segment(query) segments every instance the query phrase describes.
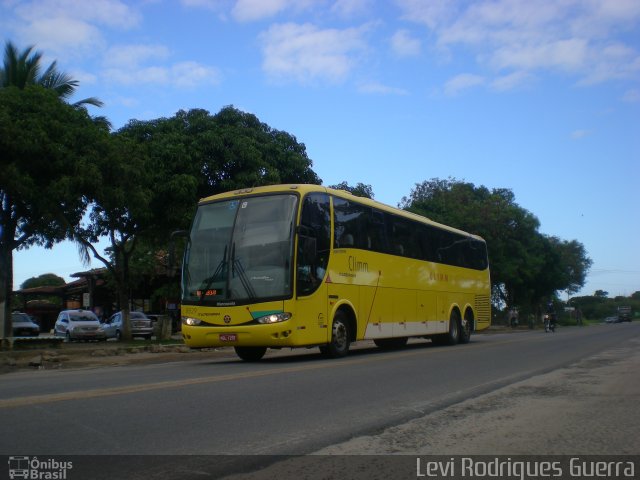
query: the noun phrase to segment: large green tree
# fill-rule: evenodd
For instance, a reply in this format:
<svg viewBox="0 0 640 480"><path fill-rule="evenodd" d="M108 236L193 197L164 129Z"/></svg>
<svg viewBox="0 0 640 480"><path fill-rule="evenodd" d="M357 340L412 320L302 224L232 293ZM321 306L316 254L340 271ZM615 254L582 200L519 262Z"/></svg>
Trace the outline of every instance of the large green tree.
<svg viewBox="0 0 640 480"><path fill-rule="evenodd" d="M0 338L3 344L11 334L10 302L13 285L13 250L26 247L34 243L50 246L65 236L61 234L84 208L84 196L78 191L74 191L79 179L91 174L89 165L82 169L77 162L85 162L95 144L97 130L107 130L108 124L104 118L89 119L84 105L100 106L102 102L92 97L81 100L70 106L64 103L76 90L78 82L65 73L58 70L55 61L43 70L41 62L42 54L29 47L20 52L12 42L6 42L0 78L2 135L0 149L0 206L2 210L0 214ZM45 96L39 89L48 92Z"/></svg>
<svg viewBox="0 0 640 480"><path fill-rule="evenodd" d="M80 245L87 264L92 256L104 264L114 281L119 304L125 312L123 337L130 340L129 309L129 294L131 287L130 263L140 237L146 234L151 236L162 213L150 207L155 197L154 180L158 177L144 151L137 143L112 134L107 152L96 161L100 182L92 191L89 200L89 220L85 223L79 223L73 230L73 239ZM99 250L97 245L101 238L107 238L109 243L106 253Z"/></svg>
<svg viewBox="0 0 640 480"><path fill-rule="evenodd" d="M6 87L0 89L0 320L3 338L11 337L10 312L10 300L13 287L13 251L36 244L49 248L55 243L67 238L70 227L79 222L87 206L87 192L98 175L95 163L108 139L108 133L103 124L96 124L84 109L73 108L59 99L57 93L39 86L28 86L23 89Z"/></svg>
<svg viewBox="0 0 640 480"><path fill-rule="evenodd" d="M335 188L333 189L343 190L347 191L357 196L373 199L374 197L373 189L371 185L360 183L362 182L357 183L355 187L350 186L347 181L342 181L341 183L334 185L329 186L329 188Z"/></svg>
<svg viewBox="0 0 640 480"><path fill-rule="evenodd" d="M34 288L45 286L64 286L66 283L64 279L53 273L46 273L36 277L32 277L24 281L20 286L21 289L25 289Z"/></svg>
<svg viewBox="0 0 640 480"><path fill-rule="evenodd" d="M417 184L408 197L402 199L400 206L439 222L481 235L487 242L491 267L492 289L496 302L510 306L533 307L544 298L554 295L557 290L577 291L584 285L586 274L591 263L582 244L574 240L569 242L539 233L539 221L533 214L517 204L513 192L508 189L489 189L483 186L477 187L473 184L450 178L446 179L433 179Z"/></svg>
<svg viewBox="0 0 640 480"><path fill-rule="evenodd" d="M255 115L241 111L231 106L226 106L213 116L207 110L197 109L177 112L173 117L147 121L132 121L117 133L144 145L156 168L169 177L177 176L176 180L180 185L162 183L157 187L165 190L182 189L187 176L197 179L196 194L198 198L239 188L280 183L309 183L320 184L321 181L312 169L312 161L308 158L305 145L298 142L294 136L286 132L274 129L259 120ZM191 210L183 222L190 218Z"/></svg>
<svg viewBox="0 0 640 480"><path fill-rule="evenodd" d="M46 287L50 286L57 287L67 285L64 279L53 273L46 273L35 277L31 277L24 281L20 286L22 290L40 287ZM12 306L17 305L22 305L24 309L27 307L27 303L32 300L45 300L55 305L62 306L62 301L60 297L56 296L43 296L41 293L36 295L14 295L12 302Z"/></svg>
<svg viewBox="0 0 640 480"><path fill-rule="evenodd" d="M255 115L242 112L232 107L224 107L216 116L200 109L178 112L174 117L145 121L132 121L113 135L110 154L99 160L102 184L93 197L89 224L76 228L76 239L111 272L116 284L120 306L124 312L125 324L124 338L128 337L129 297L132 262L136 263L136 256L148 255L148 246L154 246L160 251L166 248L171 232L189 227L198 198L233 189L280 183L320 183L306 154L305 146L288 133L276 130L259 121ZM95 242L102 237L108 238L110 244L107 256L96 250ZM147 246L144 252L137 251L140 244Z"/></svg>

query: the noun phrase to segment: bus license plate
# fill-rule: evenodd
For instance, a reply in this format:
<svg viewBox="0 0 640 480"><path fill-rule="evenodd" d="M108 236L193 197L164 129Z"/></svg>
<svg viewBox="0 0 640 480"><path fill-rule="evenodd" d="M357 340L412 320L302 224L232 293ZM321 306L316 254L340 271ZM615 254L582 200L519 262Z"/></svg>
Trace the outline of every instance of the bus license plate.
<svg viewBox="0 0 640 480"><path fill-rule="evenodd" d="M233 333L235 334L221 334L220 333L219 338L221 342L233 342L237 341L237 334Z"/></svg>

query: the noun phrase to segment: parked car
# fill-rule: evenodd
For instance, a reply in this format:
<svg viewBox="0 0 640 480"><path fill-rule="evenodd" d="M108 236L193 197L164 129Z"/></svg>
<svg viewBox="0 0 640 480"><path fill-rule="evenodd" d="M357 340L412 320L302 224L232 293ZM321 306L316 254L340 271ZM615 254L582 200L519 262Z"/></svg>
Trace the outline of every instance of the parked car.
<svg viewBox="0 0 640 480"><path fill-rule="evenodd" d="M181 327L180 316L175 314L170 313L160 314L150 313L146 313L147 317L151 319L154 325L155 332L159 332L159 321L161 317L165 317L169 321L171 322L171 333L173 334L180 331Z"/></svg>
<svg viewBox="0 0 640 480"><path fill-rule="evenodd" d="M617 310L618 312L618 321L621 322L625 321L630 322L632 321L632 317L633 315L632 310L630 306L619 306Z"/></svg>
<svg viewBox="0 0 640 480"><path fill-rule="evenodd" d="M619 323L619 318L616 316L609 316L611 317L606 317L604 320L605 323Z"/></svg>
<svg viewBox="0 0 640 480"><path fill-rule="evenodd" d="M148 313L144 314L151 320L152 324L153 331L153 335L159 338L161 333L160 330L161 326L159 321L162 316L161 314Z"/></svg>
<svg viewBox="0 0 640 480"><path fill-rule="evenodd" d="M19 312L12 312L12 329L14 337L23 336L38 336L40 332L40 328L38 324L36 324L28 314Z"/></svg>
<svg viewBox="0 0 640 480"><path fill-rule="evenodd" d="M130 313L131 333L133 337L143 337L149 339L151 338L154 332L152 321L144 313L135 311ZM105 322L103 326L108 338L115 338L119 341L121 339L123 330L122 318L122 313L121 311L114 314Z"/></svg>
<svg viewBox="0 0 640 480"><path fill-rule="evenodd" d="M95 340L104 341L107 337L104 329L97 316L92 311L79 309L80 310L65 310L60 312L54 326L54 336L64 336L68 340Z"/></svg>

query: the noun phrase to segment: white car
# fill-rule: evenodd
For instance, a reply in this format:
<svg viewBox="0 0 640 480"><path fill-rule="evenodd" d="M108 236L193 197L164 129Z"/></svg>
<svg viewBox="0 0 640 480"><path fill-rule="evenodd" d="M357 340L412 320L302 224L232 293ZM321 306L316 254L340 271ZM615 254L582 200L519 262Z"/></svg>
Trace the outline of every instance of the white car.
<svg viewBox="0 0 640 480"><path fill-rule="evenodd" d="M60 312L54 326L54 336L64 336L68 341L75 340L92 340L103 341L107 339L107 335L102 325L96 315L92 311L79 309L80 310L65 310Z"/></svg>

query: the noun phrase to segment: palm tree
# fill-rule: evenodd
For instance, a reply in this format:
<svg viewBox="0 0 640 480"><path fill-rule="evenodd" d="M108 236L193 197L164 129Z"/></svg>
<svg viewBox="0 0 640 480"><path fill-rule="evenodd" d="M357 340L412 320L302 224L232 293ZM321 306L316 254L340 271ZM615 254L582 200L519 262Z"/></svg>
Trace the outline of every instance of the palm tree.
<svg viewBox="0 0 640 480"><path fill-rule="evenodd" d="M64 72L59 72L55 61L41 74L41 65L42 53L33 51L35 47L31 46L20 52L9 40L6 44L3 64L0 70L0 89L9 88L16 88L22 90L31 85L38 85L49 90L53 90L62 101L66 102L73 94L80 83ZM13 269L12 251L15 247L14 235L16 226L11 230L6 228L5 224L0 224L0 349L7 345L7 337L11 336L11 293L13 285L12 273ZM0 184L0 220L5 221L13 215L11 211L13 198L4 190L4 186ZM99 107L104 104L95 97L90 97L71 104L73 108L84 109L87 104ZM111 128L108 120L103 117L97 117L92 120L100 126L106 129Z"/></svg>
<svg viewBox="0 0 640 480"><path fill-rule="evenodd" d="M40 75L42 52L33 52L34 46L27 47L24 51L19 52L12 42L8 41L5 48L4 63L3 67L0 71L0 88L13 86L22 89L29 85L38 85L55 91L61 99L66 100L72 96L80 83L67 74L57 70L57 62L55 61ZM74 103L73 107L81 107L85 105L91 105L100 107L104 104L95 97L90 97Z"/></svg>

